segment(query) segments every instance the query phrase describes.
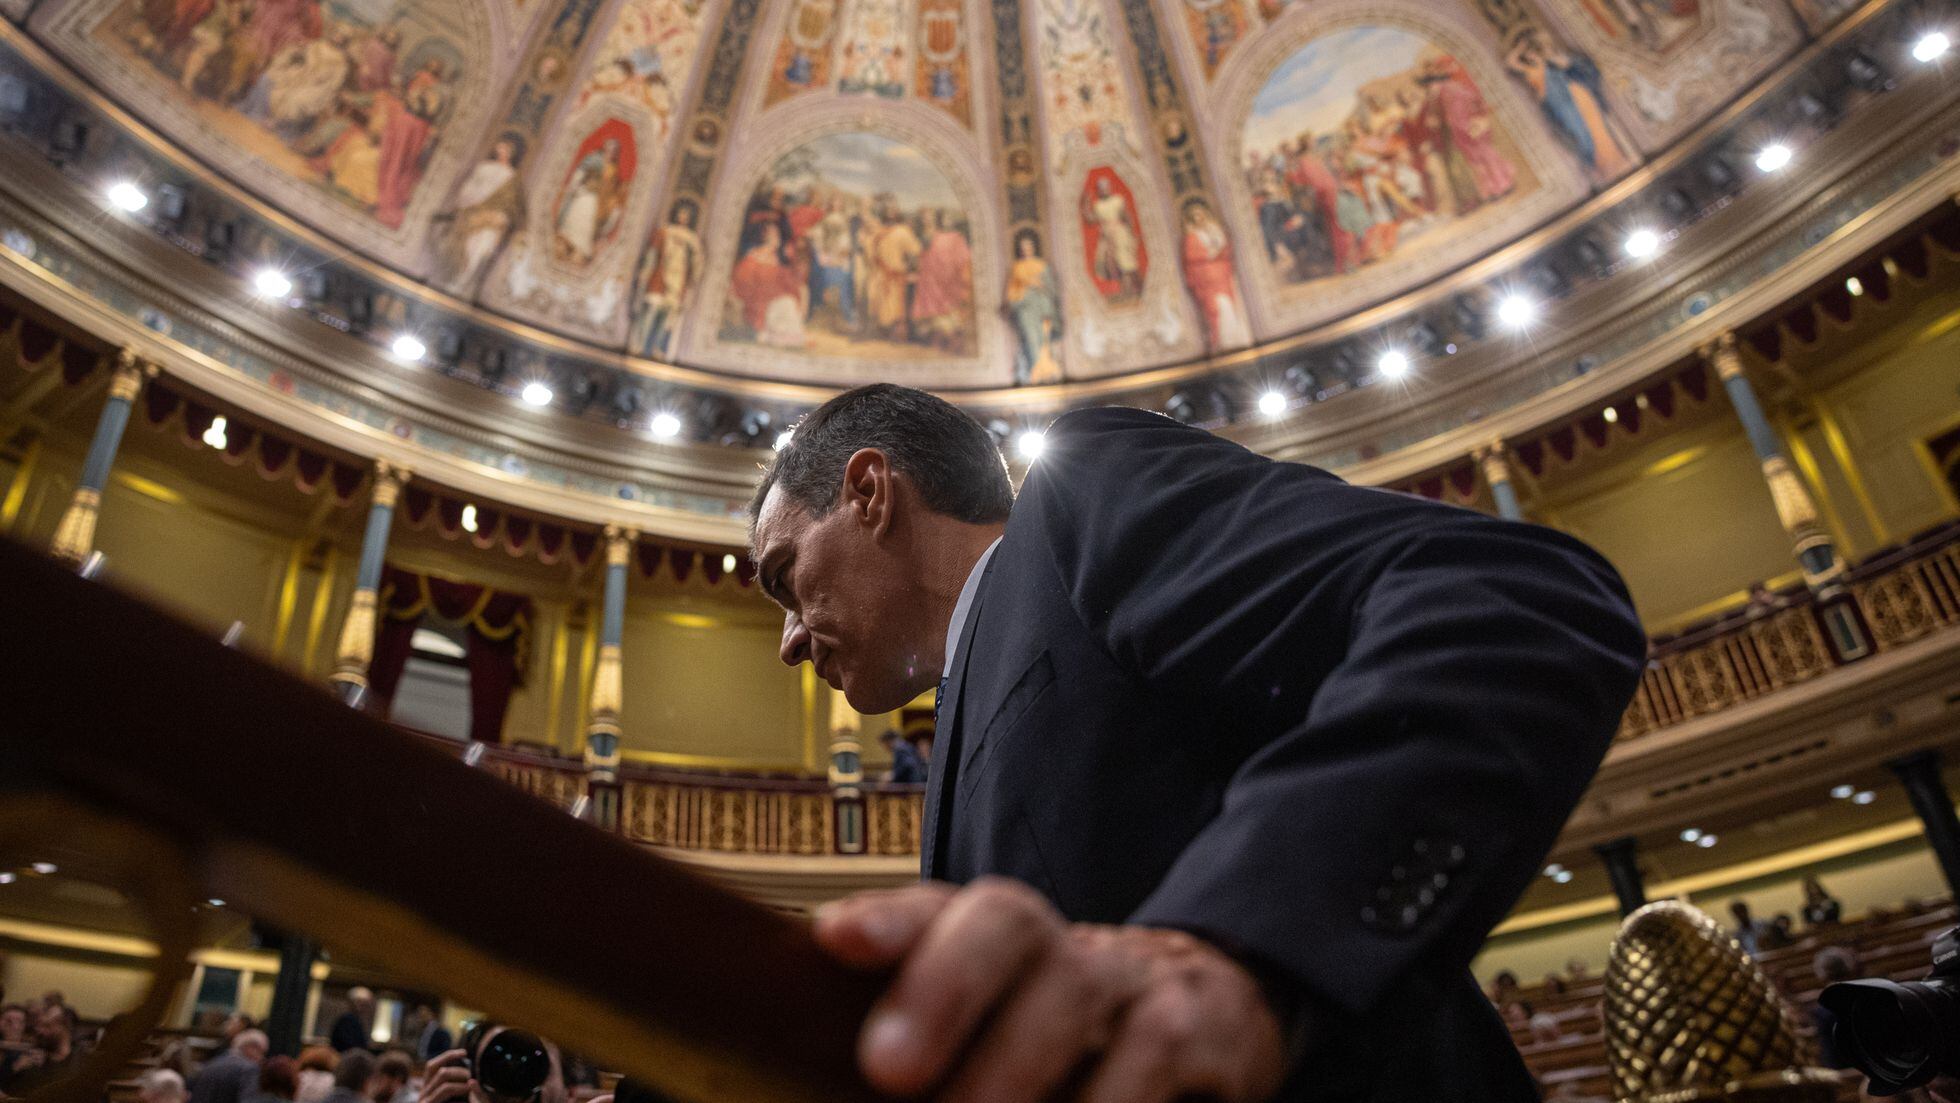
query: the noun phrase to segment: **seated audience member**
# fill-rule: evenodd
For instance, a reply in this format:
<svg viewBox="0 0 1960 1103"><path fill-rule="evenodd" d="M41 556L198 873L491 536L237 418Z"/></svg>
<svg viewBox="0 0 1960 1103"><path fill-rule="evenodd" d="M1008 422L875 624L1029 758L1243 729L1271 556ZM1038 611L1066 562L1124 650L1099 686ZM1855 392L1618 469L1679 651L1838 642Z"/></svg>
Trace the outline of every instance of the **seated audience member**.
<svg viewBox="0 0 1960 1103"><path fill-rule="evenodd" d="M247 1097L248 1103L294 1103L298 1087L298 1065L294 1059L286 1056L275 1056L266 1059L261 1066L255 1091Z"/></svg>
<svg viewBox="0 0 1960 1103"><path fill-rule="evenodd" d="M348 991L349 1008L334 1020L329 1035L329 1042L336 1051L343 1053L353 1050L365 1050L369 1048L373 1025L375 1002L372 992L368 988L356 986Z"/></svg>
<svg viewBox="0 0 1960 1103"><path fill-rule="evenodd" d="M239 1035L245 1031L256 1028L258 1024L251 1015L241 1012L234 1012L225 1018L220 1028L220 1035L224 1047L229 1048Z"/></svg>
<svg viewBox="0 0 1960 1103"><path fill-rule="evenodd" d="M326 1097L326 1103L370 1103L366 1090L376 1071L376 1058L364 1049L351 1049L341 1054L335 1070L333 1087Z"/></svg>
<svg viewBox="0 0 1960 1103"><path fill-rule="evenodd" d="M1569 959L1565 966L1567 979L1574 982L1585 980L1589 978L1589 966L1585 961L1576 957Z"/></svg>
<svg viewBox="0 0 1960 1103"><path fill-rule="evenodd" d="M925 766L918 753L911 743L901 738L896 731L888 729L879 736L879 740L891 756L892 765L885 777L886 782L899 783L923 783L926 779Z"/></svg>
<svg viewBox="0 0 1960 1103"><path fill-rule="evenodd" d="M1507 1026L1516 1027L1527 1027L1535 1013L1533 1006L1527 1001L1515 999L1499 1007L1501 1015Z"/></svg>
<svg viewBox="0 0 1960 1103"><path fill-rule="evenodd" d="M186 1103L187 1091L183 1077L175 1070L164 1068L153 1068L139 1077L136 1098L139 1103Z"/></svg>
<svg viewBox="0 0 1960 1103"><path fill-rule="evenodd" d="M298 1059L298 1083L295 1098L296 1103L322 1103L331 1092L334 1085L334 1074L339 1057L331 1047L316 1045L305 1048Z"/></svg>
<svg viewBox="0 0 1960 1103"><path fill-rule="evenodd" d="M1762 937L1761 948L1765 950L1781 949L1795 944L1797 937L1794 930L1794 921L1788 913L1778 913L1770 922Z"/></svg>
<svg viewBox="0 0 1960 1103"><path fill-rule="evenodd" d="M1519 984L1515 974L1507 969L1499 972L1493 979L1491 988L1488 993L1490 1000L1501 1008L1510 1003L1515 1002L1518 996Z"/></svg>
<svg viewBox="0 0 1960 1103"><path fill-rule="evenodd" d="M392 1050L381 1055L368 1082L364 1093L372 1103L394 1103L407 1086L413 1074L412 1066L408 1058L400 1051Z"/></svg>
<svg viewBox="0 0 1960 1103"><path fill-rule="evenodd" d="M77 1019L75 1012L61 1003L44 1003L33 1025L33 1048L19 1054L12 1065L7 1079L0 1089L13 1096L25 1096L66 1076L79 1059L75 1038Z"/></svg>
<svg viewBox="0 0 1960 1103"><path fill-rule="evenodd" d="M26 1007L17 1003L0 1006L0 1086L3 1086L17 1057L34 1046L28 1035L28 1016Z"/></svg>
<svg viewBox="0 0 1960 1103"><path fill-rule="evenodd" d="M268 1050L268 1040L264 1033L255 1029L247 1029L239 1032L229 1048L206 1063L188 1082L190 1103L241 1103L256 1094L263 1062Z"/></svg>
<svg viewBox="0 0 1960 1103"><path fill-rule="evenodd" d="M1858 956L1849 948L1832 946L1822 949L1813 957L1813 973L1822 986L1858 978L1862 971ZM1827 1068L1839 1069L1849 1067L1838 1052L1834 1035L1837 1017L1820 1003L1811 1007L1812 1022L1815 1029L1820 1064Z"/></svg>
<svg viewBox="0 0 1960 1103"><path fill-rule="evenodd" d="M1840 902L1829 894L1816 876L1807 876L1802 883L1805 900L1801 915L1807 928L1814 928L1838 923L1841 919L1842 907Z"/></svg>
<svg viewBox="0 0 1960 1103"><path fill-rule="evenodd" d="M1730 935L1752 958L1768 948L1763 943L1770 924L1752 918L1748 904L1742 900L1736 900L1729 907L1736 924Z"/></svg>
<svg viewBox="0 0 1960 1103"><path fill-rule="evenodd" d="M1543 986L1547 993L1555 995L1563 995L1567 993L1568 989L1564 978L1555 973L1547 973L1543 981Z"/></svg>
<svg viewBox="0 0 1960 1103"><path fill-rule="evenodd" d="M1563 1035L1564 1031L1557 1018L1549 1012L1539 1011L1530 1015L1528 1020L1533 1040L1539 1043L1549 1043L1558 1041Z"/></svg>
<svg viewBox="0 0 1960 1103"><path fill-rule="evenodd" d="M923 764L929 768L932 762L934 743L934 732L928 729L920 731L909 738Z"/></svg>

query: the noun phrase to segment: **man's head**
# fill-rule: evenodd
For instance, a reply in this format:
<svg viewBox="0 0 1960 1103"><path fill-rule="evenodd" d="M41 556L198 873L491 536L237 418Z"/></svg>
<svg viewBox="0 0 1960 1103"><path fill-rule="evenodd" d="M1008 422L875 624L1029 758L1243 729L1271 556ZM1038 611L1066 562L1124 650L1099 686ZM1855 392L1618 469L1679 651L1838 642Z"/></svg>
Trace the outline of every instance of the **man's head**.
<svg viewBox="0 0 1960 1103"><path fill-rule="evenodd" d="M35 1043L43 1049L53 1051L72 1043L77 1018L72 1010L61 1004L44 1004L33 1025Z"/></svg>
<svg viewBox="0 0 1960 1103"><path fill-rule="evenodd" d="M372 1103L390 1103L406 1085L412 1076L412 1065L401 1052L391 1051L382 1055L369 1079L364 1093Z"/></svg>
<svg viewBox="0 0 1960 1103"><path fill-rule="evenodd" d="M255 1029L247 1029L240 1032L233 1040L231 1049L245 1059L256 1062L262 1061L268 1052L269 1046L267 1035L262 1031Z"/></svg>
<svg viewBox="0 0 1960 1103"><path fill-rule="evenodd" d="M241 1012L235 1012L226 1018L221 1027L221 1035L228 1040L235 1041L239 1034L254 1027L255 1023L251 1015Z"/></svg>
<svg viewBox="0 0 1960 1103"><path fill-rule="evenodd" d="M181 1075L172 1069L158 1068L149 1071L139 1078L137 1096L139 1103L184 1103L187 1095L185 1083Z"/></svg>
<svg viewBox="0 0 1960 1103"><path fill-rule="evenodd" d="M365 1090L375 1071L376 1063L373 1055L364 1050L353 1049L342 1054L335 1069L334 1078L335 1087L359 1094L365 1094Z"/></svg>
<svg viewBox="0 0 1960 1103"><path fill-rule="evenodd" d="M375 1000L371 991L363 986L355 986L348 991L347 998L352 1010L364 1019L371 1015L375 1006Z"/></svg>
<svg viewBox="0 0 1960 1103"><path fill-rule="evenodd" d="M1748 904L1742 900L1735 900L1730 906L1731 914L1739 927L1747 927L1752 923L1751 914Z"/></svg>
<svg viewBox="0 0 1960 1103"><path fill-rule="evenodd" d="M28 1021L27 1008L18 1004L0 1005L0 1041L20 1041L26 1037Z"/></svg>
<svg viewBox="0 0 1960 1103"><path fill-rule="evenodd" d="M766 471L750 504L752 552L764 590L786 610L780 657L791 666L807 661L861 713L889 712L938 682L950 612L974 562L1005 525L1014 497L1000 450L984 428L951 405L922 391L881 383L840 394L802 419Z"/></svg>

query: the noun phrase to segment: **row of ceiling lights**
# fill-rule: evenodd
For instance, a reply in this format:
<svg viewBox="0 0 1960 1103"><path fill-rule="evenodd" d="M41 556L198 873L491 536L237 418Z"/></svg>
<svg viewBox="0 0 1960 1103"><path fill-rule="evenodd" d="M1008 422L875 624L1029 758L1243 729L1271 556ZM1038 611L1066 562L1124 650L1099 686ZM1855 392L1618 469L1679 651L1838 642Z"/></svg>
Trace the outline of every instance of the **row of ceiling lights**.
<svg viewBox="0 0 1960 1103"><path fill-rule="evenodd" d="M1540 303L1521 292L1507 292L1499 299L1494 312L1497 324L1516 333L1526 330L1539 318ZM255 292L269 300L287 302L295 288L291 276L275 267L258 269L251 280ZM1626 233L1621 245L1628 259L1641 262L1657 254L1666 241L1659 232L1642 225ZM150 197L136 184L127 180L114 182L105 193L110 206L134 214L147 206ZM1381 351L1374 365L1380 378L1393 382L1406 378L1414 367L1410 354L1392 346ZM1922 63L1933 63L1948 54L1952 43L1943 31L1924 32L1910 47L1911 57ZM1759 149L1753 161L1764 174L1777 173L1791 164L1795 153L1786 143L1776 142ZM412 332L397 333L389 345L393 358L402 363L417 363L428 354L427 344ZM545 379L531 379L519 389L517 397L525 404L539 408L550 407L558 395ZM670 440L679 436L684 426L678 414L662 409L651 416L647 428L654 439ZM1282 390L1270 389L1259 395L1255 406L1268 421L1282 418L1294 404ZM1031 462L1039 457L1045 440L1040 430L1029 428L1015 437L1015 450L1023 460ZM778 451L791 439L786 430L774 440ZM1603 413L1609 422L1617 421L1617 411L1609 406ZM1855 296L1862 290L1853 278L1846 286Z"/></svg>

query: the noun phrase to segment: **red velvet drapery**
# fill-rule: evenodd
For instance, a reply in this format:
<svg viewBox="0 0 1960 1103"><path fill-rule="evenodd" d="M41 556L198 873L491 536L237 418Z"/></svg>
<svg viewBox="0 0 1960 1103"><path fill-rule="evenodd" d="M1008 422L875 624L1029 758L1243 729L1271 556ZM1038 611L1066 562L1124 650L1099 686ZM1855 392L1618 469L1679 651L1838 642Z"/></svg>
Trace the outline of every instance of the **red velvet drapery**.
<svg viewBox="0 0 1960 1103"><path fill-rule="evenodd" d="M465 628L471 704L470 739L499 743L511 693L521 683L533 608L530 597L418 574L389 565L385 567L378 602L377 635L369 673L370 689L384 714L390 707L412 648L413 632L426 615Z"/></svg>

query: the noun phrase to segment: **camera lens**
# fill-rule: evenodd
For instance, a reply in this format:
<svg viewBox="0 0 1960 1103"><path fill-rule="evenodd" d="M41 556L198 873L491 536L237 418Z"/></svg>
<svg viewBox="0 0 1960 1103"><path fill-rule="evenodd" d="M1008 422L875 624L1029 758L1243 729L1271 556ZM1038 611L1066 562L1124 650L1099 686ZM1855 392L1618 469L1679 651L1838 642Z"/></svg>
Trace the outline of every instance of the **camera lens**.
<svg viewBox="0 0 1960 1103"><path fill-rule="evenodd" d="M1902 984L1883 980L1852 981L1831 985L1821 994L1820 1003L1838 1018L1833 1035L1845 1060L1869 1076L1872 1095L1889 1095L1925 1084L1943 1072L1950 1072L1960 1054L1960 993L1949 979L1936 977L1927 981Z"/></svg>
<svg viewBox="0 0 1960 1103"><path fill-rule="evenodd" d="M475 1063L476 1080L484 1092L497 1099L509 1101L527 1101L538 1092L550 1075L550 1057L542 1042L536 1035L521 1030L505 1029L494 1034L484 1043Z"/></svg>
<svg viewBox="0 0 1960 1103"><path fill-rule="evenodd" d="M1878 1076L1890 1081L1906 1082L1926 1063L1930 1055L1926 1047L1914 1038L1903 1010L1895 996L1889 993L1870 993L1861 998L1847 1024L1855 1037L1855 1049L1870 1062Z"/></svg>

